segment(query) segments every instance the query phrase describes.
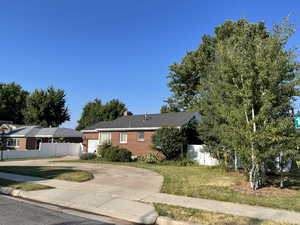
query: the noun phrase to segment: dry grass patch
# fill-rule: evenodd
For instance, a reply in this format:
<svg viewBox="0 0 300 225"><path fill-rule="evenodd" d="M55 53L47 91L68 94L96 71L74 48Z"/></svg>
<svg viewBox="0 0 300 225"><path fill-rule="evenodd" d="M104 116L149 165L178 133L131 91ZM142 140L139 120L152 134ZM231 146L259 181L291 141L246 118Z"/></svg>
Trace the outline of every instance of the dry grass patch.
<svg viewBox="0 0 300 225"><path fill-rule="evenodd" d="M159 215L169 217L178 220L196 223L203 225L292 225L287 223L280 223L269 221L265 221L251 218L243 217L211 212L200 210L169 205L163 204L155 204L155 207Z"/></svg>
<svg viewBox="0 0 300 225"><path fill-rule="evenodd" d="M49 186L35 183L29 182L19 182L6 179L0 178L0 186L6 187L10 187L15 189L19 189L25 191L32 191L39 190L50 189L55 188Z"/></svg>
<svg viewBox="0 0 300 225"><path fill-rule="evenodd" d="M297 194L297 190L296 190L285 188L282 189L275 186L270 185L259 189L255 191L254 191L250 188L249 183L242 174L238 174L238 173L235 175L240 177L240 182L236 185L231 186L231 187L233 190L241 192L247 194L262 196L280 196L285 197L283 196L290 197Z"/></svg>

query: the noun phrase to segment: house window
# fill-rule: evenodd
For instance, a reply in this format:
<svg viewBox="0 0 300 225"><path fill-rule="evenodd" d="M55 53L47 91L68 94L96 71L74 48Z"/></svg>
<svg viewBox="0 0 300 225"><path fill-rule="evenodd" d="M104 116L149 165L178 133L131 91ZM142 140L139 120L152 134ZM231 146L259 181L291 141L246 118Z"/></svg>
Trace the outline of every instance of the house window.
<svg viewBox="0 0 300 225"><path fill-rule="evenodd" d="M7 141L7 147L19 147L19 139L15 138L8 138Z"/></svg>
<svg viewBox="0 0 300 225"><path fill-rule="evenodd" d="M137 140L140 141L144 141L144 132L142 131L143 132L138 132L137 135Z"/></svg>
<svg viewBox="0 0 300 225"><path fill-rule="evenodd" d="M109 132L101 132L100 135L100 144L106 143L107 142L111 143L111 133Z"/></svg>
<svg viewBox="0 0 300 225"><path fill-rule="evenodd" d="M120 143L127 143L127 132L121 132L120 135Z"/></svg>

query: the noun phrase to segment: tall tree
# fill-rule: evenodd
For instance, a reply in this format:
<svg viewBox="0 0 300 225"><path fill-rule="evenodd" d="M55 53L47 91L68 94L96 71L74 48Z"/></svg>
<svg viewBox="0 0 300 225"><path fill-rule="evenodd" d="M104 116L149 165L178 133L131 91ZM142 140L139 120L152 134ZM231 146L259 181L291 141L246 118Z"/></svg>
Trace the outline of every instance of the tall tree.
<svg viewBox="0 0 300 225"><path fill-rule="evenodd" d="M293 96L300 96L297 87L299 83L299 63L295 61L295 53L291 50L286 50L286 44L289 37L293 32L293 27L286 23L275 27L275 31L268 31L263 22L257 24L251 23L244 19L235 22L227 21L222 25L215 28L215 36L209 38L212 44L208 44L203 41L198 50L192 54L185 56L191 59L191 55L200 55L205 58L196 58L192 65L187 61L182 62L183 71L176 72L168 86L173 85L173 92L172 101L183 107L198 109L202 116L202 124L200 128L201 136L205 142L211 144L217 149L237 153L243 161L243 165L249 171L250 185L255 190L263 185L268 159L273 159L279 156L291 156L296 153L296 145L291 145L299 140L294 128L291 124L293 103ZM182 92L181 87L187 87L189 78L194 81L193 92L188 92L188 87ZM201 67L206 56L208 65ZM209 47L210 54L203 50L204 46Z"/></svg>
<svg viewBox="0 0 300 225"><path fill-rule="evenodd" d="M167 105L163 105L160 109L160 113L164 113L175 112L179 112L179 109L175 106L171 104Z"/></svg>
<svg viewBox="0 0 300 225"><path fill-rule="evenodd" d="M10 83L6 84L4 83L0 83L0 119L2 120L6 120L11 121L18 124L24 124L24 120L23 111L25 109L26 105L26 99L28 95L27 91L23 90L21 86L16 84L17 83Z"/></svg>
<svg viewBox="0 0 300 225"><path fill-rule="evenodd" d="M60 125L66 121L70 121L70 117L68 108L66 105L65 93L64 90L58 89L52 88L54 87L50 87L46 90L36 90L32 93L30 95L27 100L27 107L24 113L25 117L26 124L38 124L44 127L56 127Z"/></svg>
<svg viewBox="0 0 300 225"><path fill-rule="evenodd" d="M78 122L78 124L76 128L77 130L81 130L99 121L103 121L103 108L102 103L100 99L95 99L95 100L86 104L83 109L80 120L76 121Z"/></svg>
<svg viewBox="0 0 300 225"><path fill-rule="evenodd" d="M127 109L124 103L121 102L117 99L112 99L111 101L107 102L104 106L103 113L103 117L105 121L113 120L119 117L124 115L124 113Z"/></svg>
<svg viewBox="0 0 300 225"><path fill-rule="evenodd" d="M171 109L183 110L190 109L197 104L197 99L202 95L199 92L198 87L202 79L206 77L211 69L211 64L214 60L215 50L215 38L205 34L202 38L202 42L197 50L187 52L187 54L180 63L175 63L169 67L170 71L169 75L167 76L170 80L168 86L172 92L172 96L165 101Z"/></svg>
<svg viewBox="0 0 300 225"><path fill-rule="evenodd" d="M102 104L101 100L97 99L95 99L95 100L86 104L83 109L80 120L78 120L78 125L76 128L77 130L81 130L95 123L102 121L106 121L113 120L123 115L124 113L127 109L124 103L123 103L116 99L114 99L110 101L105 104Z"/></svg>

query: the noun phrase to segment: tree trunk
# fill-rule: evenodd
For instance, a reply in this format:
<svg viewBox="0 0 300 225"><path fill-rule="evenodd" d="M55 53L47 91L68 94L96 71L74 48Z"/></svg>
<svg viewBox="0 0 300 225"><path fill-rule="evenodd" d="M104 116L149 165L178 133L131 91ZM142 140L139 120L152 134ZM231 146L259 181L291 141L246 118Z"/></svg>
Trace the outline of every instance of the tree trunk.
<svg viewBox="0 0 300 225"><path fill-rule="evenodd" d="M235 171L239 170L238 169L237 160L237 153L235 149L234 151L234 158L235 156L234 163Z"/></svg>
<svg viewBox="0 0 300 225"><path fill-rule="evenodd" d="M279 161L280 176L280 188L283 188L284 186L283 171L283 153L282 151L280 152Z"/></svg>
<svg viewBox="0 0 300 225"><path fill-rule="evenodd" d="M263 185L263 173L264 173L263 169L263 165L259 164L259 162L257 162L257 159L255 155L254 148L254 142L255 141L251 140L251 169L249 173L249 177L250 185L251 189L255 191L256 190ZM253 128L253 132L255 135L256 131L255 114L253 104L251 112L252 114Z"/></svg>
<svg viewBox="0 0 300 225"><path fill-rule="evenodd" d="M256 190L261 187L262 187L263 183L263 175L261 165L260 165L257 163L252 163L252 167L249 174L250 179L250 183L251 189L255 191Z"/></svg>

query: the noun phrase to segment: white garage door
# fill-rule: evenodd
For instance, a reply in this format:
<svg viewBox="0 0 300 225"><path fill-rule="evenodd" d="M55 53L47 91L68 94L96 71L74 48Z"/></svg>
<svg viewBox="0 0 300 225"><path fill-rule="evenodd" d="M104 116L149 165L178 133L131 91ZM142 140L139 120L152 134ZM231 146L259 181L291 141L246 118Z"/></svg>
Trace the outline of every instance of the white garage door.
<svg viewBox="0 0 300 225"><path fill-rule="evenodd" d="M89 153L93 153L97 151L98 144L98 140L88 140L88 151Z"/></svg>

